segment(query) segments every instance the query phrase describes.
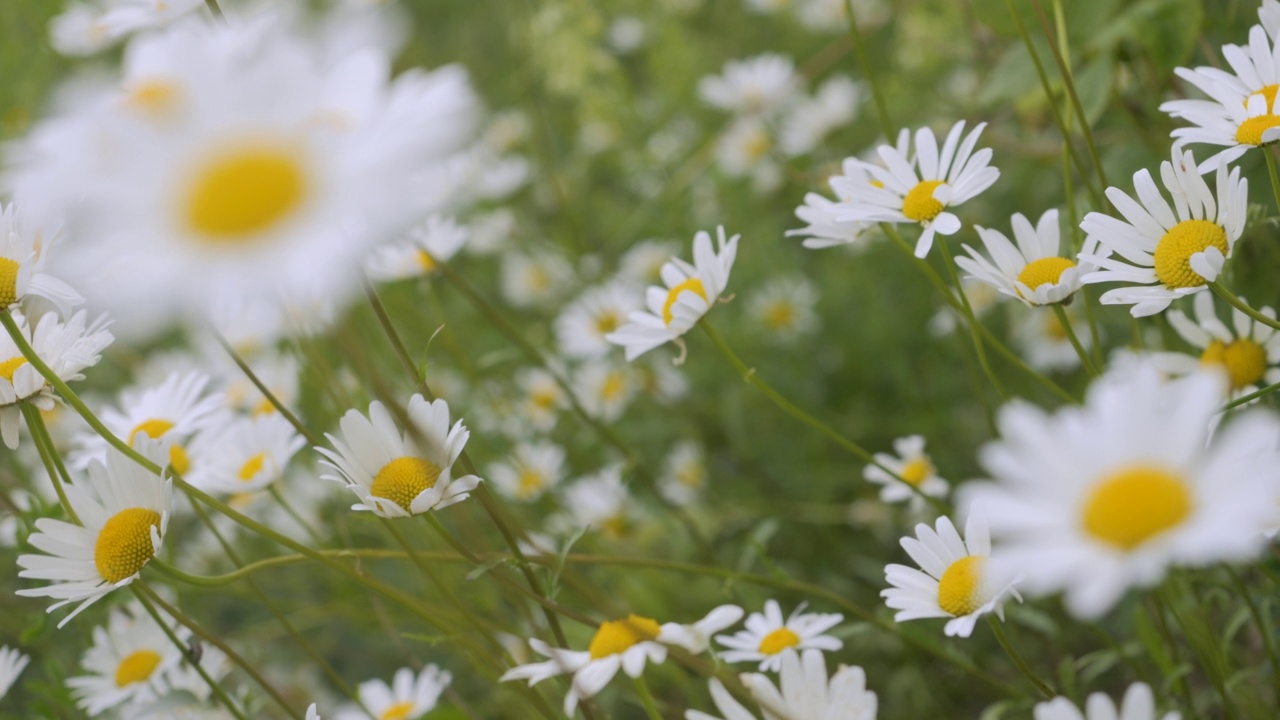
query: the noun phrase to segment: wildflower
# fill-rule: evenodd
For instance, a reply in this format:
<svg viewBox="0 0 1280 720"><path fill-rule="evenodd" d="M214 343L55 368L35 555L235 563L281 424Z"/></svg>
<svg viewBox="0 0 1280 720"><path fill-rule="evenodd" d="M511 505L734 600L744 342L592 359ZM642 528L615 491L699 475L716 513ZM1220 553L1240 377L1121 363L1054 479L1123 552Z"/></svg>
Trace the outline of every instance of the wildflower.
<svg viewBox="0 0 1280 720"><path fill-rule="evenodd" d="M6 646L0 646L0 698L4 697L16 681L30 661L30 657L17 649Z"/></svg>
<svg viewBox="0 0 1280 720"><path fill-rule="evenodd" d="M779 688L764 675L753 673L741 674L741 680L761 708L765 718L784 717L799 720L875 720L878 707L877 693L867 690L865 672L859 667L841 666L829 681L824 657L820 650L807 650L802 653L787 653L782 659ZM713 700L726 720L755 720L755 716L734 699L719 681L713 678L709 683ZM720 720L710 715L695 710L687 710L685 720Z"/></svg>
<svg viewBox="0 0 1280 720"><path fill-rule="evenodd" d="M648 239L633 244L622 257L619 262L618 279L631 284L647 285L661 282L661 269L679 249L678 243L666 240Z"/></svg>
<svg viewBox="0 0 1280 720"><path fill-rule="evenodd" d="M50 22L50 43L62 55L83 56L95 54L110 47L132 34L166 25L202 9L206 4L201 0L78 0L70 5Z"/></svg>
<svg viewBox="0 0 1280 720"><path fill-rule="evenodd" d="M516 384L523 392L519 406L519 413L532 429L547 432L555 427L559 411L568 404L566 395L556 378L549 371L539 368L524 368L516 373Z"/></svg>
<svg viewBox="0 0 1280 720"><path fill-rule="evenodd" d="M79 707L92 717L108 709L123 706L135 706L158 700L169 692L167 674L184 660L182 650L174 645L162 627L135 601L121 608L112 608L106 627L95 627L93 633L94 644L83 656L82 665L89 674L67 679ZM172 630L181 641L190 634L185 627Z"/></svg>
<svg viewBox="0 0 1280 720"><path fill-rule="evenodd" d="M782 152L789 156L805 155L813 151L831 132L852 122L855 118L864 93L859 85L846 76L834 76L825 81L817 90L812 98L808 98L796 103L783 119L779 133L779 146Z"/></svg>
<svg viewBox="0 0 1280 720"><path fill-rule="evenodd" d="M925 439L918 434L896 439L893 444L897 457L884 453L878 453L873 457L879 465L866 465L863 471L864 478L870 482L881 485L880 499L887 503L896 503L910 500L913 509L918 512L923 509L925 500L910 488L906 482L928 497L944 497L949 489L949 483L938 475L930 457L925 452ZM885 468L897 475L896 479Z"/></svg>
<svg viewBox="0 0 1280 720"><path fill-rule="evenodd" d="M702 448L694 441L682 441L672 448L664 464L664 470L658 481L659 492L670 502L676 505L686 505L693 502L705 487L708 473Z"/></svg>
<svg viewBox="0 0 1280 720"><path fill-rule="evenodd" d="M990 259L966 244L962 246L970 257L956 256L956 263L974 279L987 283L1001 292L1028 305L1058 304L1068 302L1081 287L1083 275L1093 270L1094 266L1084 261L1079 267L1073 260L1059 255L1060 241L1057 209L1045 211L1034 228L1026 217L1019 213L1012 216L1012 226L1017 243L1016 247L1001 231L976 226ZM1081 255L1093 255L1096 251L1097 238L1090 236Z"/></svg>
<svg viewBox="0 0 1280 720"><path fill-rule="evenodd" d="M225 427L217 430L193 453L198 459L188 480L202 489L223 493L250 493L265 489L282 477L285 469L293 455L305 445L305 441L295 430L291 424L277 413L233 420Z"/></svg>
<svg viewBox="0 0 1280 720"><path fill-rule="evenodd" d="M771 193L779 187L782 181L782 169L774 154L776 143L775 130L759 116L744 116L733 121L719 137L716 147L716 159L719 167L729 178L750 178L755 191L762 194Z"/></svg>
<svg viewBox="0 0 1280 720"><path fill-rule="evenodd" d="M825 633L844 619L842 614L805 613L803 603L785 619L776 600L768 600L763 613L753 613L747 617L744 629L732 635L720 635L714 639L727 649L720 655L728 663L760 661L759 670L763 672L778 671L788 651L802 651L810 649L825 651L839 650L843 645L840 640Z"/></svg>
<svg viewBox="0 0 1280 720"><path fill-rule="evenodd" d="M589 359L600 358L607 355L610 345L605 337L619 328L631 312L640 309L632 284L616 280L587 290L566 307L555 323L554 329L560 350L566 357L576 359Z"/></svg>
<svg viewBox="0 0 1280 720"><path fill-rule="evenodd" d="M637 374L630 365L613 363L606 361L593 361L584 364L574 372L574 392L579 402L588 414L607 423L615 422L622 414L640 388Z"/></svg>
<svg viewBox="0 0 1280 720"><path fill-rule="evenodd" d="M377 248L365 263L366 272L373 280L390 281L436 274L439 270L439 264L450 260L465 244L469 236L469 229L459 225L451 218L432 215L423 223L411 229L403 240Z"/></svg>
<svg viewBox="0 0 1280 720"><path fill-rule="evenodd" d="M501 290L504 297L512 305L519 308L545 306L562 296L571 285L573 271L568 262L560 255L548 250L544 250L529 254L514 252L503 254L501 268Z"/></svg>
<svg viewBox="0 0 1280 720"><path fill-rule="evenodd" d="M72 287L45 271L49 256L62 238L62 229L56 226L44 227L35 226L24 218L17 203L9 203L0 210L0 308L12 308L31 296L49 300L63 316L69 314L72 308L84 300Z"/></svg>
<svg viewBox="0 0 1280 720"><path fill-rule="evenodd" d="M1233 328L1229 328L1218 318L1211 293L1201 293L1194 297L1195 322L1178 309L1168 313L1169 324L1187 342L1202 351L1198 356L1174 352L1157 353L1153 359L1162 370L1178 375L1192 374L1206 367L1216 368L1226 372L1232 397L1244 395L1255 391L1260 383L1270 384L1280 381L1280 342L1280 334L1274 329L1255 321L1239 310L1232 310ZM1271 307L1263 307L1259 311L1271 318L1276 314Z"/></svg>
<svg viewBox="0 0 1280 720"><path fill-rule="evenodd" d="M389 686L381 680L371 680L361 683L358 689L361 702L372 715L366 715L364 711L354 707L339 710L335 717L339 720L365 720L371 717L375 720L416 720L435 708L441 695L451 682L451 674L434 665L427 665L417 675L409 668L399 668L393 678L393 683Z"/></svg>
<svg viewBox="0 0 1280 720"><path fill-rule="evenodd" d="M1172 711L1160 716L1155 708L1155 702L1150 687L1142 683L1134 683L1127 689L1121 704L1118 708L1110 698L1102 693L1094 693L1089 696L1086 706L1087 710L1083 713L1068 699L1060 696L1046 702L1039 703L1034 709L1034 720L1113 720L1117 718L1127 720L1180 720L1180 713Z"/></svg>
<svg viewBox="0 0 1280 720"><path fill-rule="evenodd" d="M547 490L560 483L565 475L565 450L552 442L541 441L537 442L520 442L513 450L510 461L493 465L489 471L490 480L498 490L509 497L525 502L531 502L542 496Z"/></svg>
<svg viewBox="0 0 1280 720"><path fill-rule="evenodd" d="M855 158L846 158L842 164L842 173L829 178L827 182L837 197L834 201L822 195L810 192L805 195L805 204L796 208L795 215L801 220L809 224L805 227L786 231L786 237L798 236L803 238L803 246L812 250L847 245L857 245L867 237L866 232L876 224L866 221L841 219L846 204L855 200L855 190L879 181L874 180L861 161ZM905 130L899 135L898 148L904 156L908 151L910 134Z"/></svg>
<svg viewBox="0 0 1280 720"><path fill-rule="evenodd" d="M587 527L599 530L609 537L619 538L625 535L630 528L635 510L626 485L622 481L621 466L614 464L579 480L569 487L564 496L564 503L568 514L564 521L574 529Z"/></svg>
<svg viewBox="0 0 1280 720"><path fill-rule="evenodd" d="M739 115L758 115L786 106L797 90L798 82L791 59L777 54L767 53L744 60L732 60L726 63L721 75L704 77L699 83L699 96L710 106Z"/></svg>
<svg viewBox="0 0 1280 720"><path fill-rule="evenodd" d="M1058 318L1056 314L1032 309L1021 312L1013 319L1012 337L1022 356L1032 368L1042 371L1070 371L1080 366L1080 357ZM1066 306L1064 309L1073 332L1084 348L1088 351L1092 344L1092 337L1082 312L1075 306Z"/></svg>
<svg viewBox="0 0 1280 720"><path fill-rule="evenodd" d="M816 329L818 320L814 310L817 300L817 291L813 284L802 276L778 277L770 282L751 298L749 305L749 313L758 324L769 331L779 342L789 342Z"/></svg>

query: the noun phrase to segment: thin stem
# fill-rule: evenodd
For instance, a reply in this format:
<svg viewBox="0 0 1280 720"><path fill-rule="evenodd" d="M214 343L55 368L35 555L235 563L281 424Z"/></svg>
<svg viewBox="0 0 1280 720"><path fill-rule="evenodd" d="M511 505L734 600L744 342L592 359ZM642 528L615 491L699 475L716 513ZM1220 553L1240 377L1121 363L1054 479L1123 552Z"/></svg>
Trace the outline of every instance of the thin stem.
<svg viewBox="0 0 1280 720"><path fill-rule="evenodd" d="M321 445L321 440L304 425L267 387L227 341L218 330L213 329L213 335L237 366L264 397L281 415L288 422L314 447Z"/></svg>
<svg viewBox="0 0 1280 720"><path fill-rule="evenodd" d="M51 439L40 417L38 408L29 403L23 402L20 407L33 441L49 475L60 503L70 520L76 524L82 525L66 495L63 483L63 476L59 473L65 473L65 468L55 461L57 454L52 446Z"/></svg>
<svg viewBox="0 0 1280 720"><path fill-rule="evenodd" d="M992 369L979 330L981 325L961 284L945 236L938 234L938 242L944 264L953 285L956 289L969 325L973 344L981 367L1003 400L1008 400L1008 394Z"/></svg>
<svg viewBox="0 0 1280 720"><path fill-rule="evenodd" d="M308 535L317 546L325 544L320 536L313 526L304 519L293 507L282 494L276 483L272 483L267 489L269 493L274 500Z"/></svg>
<svg viewBox="0 0 1280 720"><path fill-rule="evenodd" d="M1245 602L1256 626L1271 664L1275 687L1280 689L1280 655L1277 651L1274 635L1264 618L1258 606L1243 579L1234 568L1227 565L1226 569L1236 587L1238 592Z"/></svg>
<svg viewBox="0 0 1280 720"><path fill-rule="evenodd" d="M224 14L217 1L218 0L205 0L206 6L214 17L220 20L224 20L225 18Z"/></svg>
<svg viewBox="0 0 1280 720"><path fill-rule="evenodd" d="M1034 673L1011 644L1005 633L1001 624L994 615L987 615L987 619L998 642L1006 654L1017 668L1036 688L1046 699L1052 699L1057 693Z"/></svg>
<svg viewBox="0 0 1280 720"><path fill-rule="evenodd" d="M891 144L894 140L894 128L887 111L887 106L878 77L866 53L858 25L855 0L847 0L847 10L848 30L854 53L863 75L871 89L875 108L885 139Z"/></svg>
<svg viewBox="0 0 1280 720"><path fill-rule="evenodd" d="M1062 304L1057 302L1051 306L1064 332L1078 355L1085 370L1092 377L1096 377L1098 373L1093 364L1090 356L1082 344L1073 327Z"/></svg>
<svg viewBox="0 0 1280 720"><path fill-rule="evenodd" d="M646 712L650 720L663 720L652 694L647 684L642 675L634 678L634 682L637 693Z"/></svg>
<svg viewBox="0 0 1280 720"><path fill-rule="evenodd" d="M1280 211L1280 173L1277 169L1277 164L1271 147L1264 147L1263 151L1273 191L1273 195L1277 206L1277 210Z"/></svg>
<svg viewBox="0 0 1280 720"><path fill-rule="evenodd" d="M1178 663L1182 661L1177 644L1169 628L1164 605L1158 592L1152 592L1147 594L1149 602L1146 611L1154 618L1157 630L1169 651L1172 662ZM1182 699L1183 708L1187 713L1186 717L1195 717L1191 713L1194 708L1194 704L1187 679L1187 674L1178 675L1178 689Z"/></svg>
<svg viewBox="0 0 1280 720"><path fill-rule="evenodd" d="M1240 397L1230 402L1223 406L1223 411L1227 411L1245 404L1272 393L1280 389L1280 383L1276 383L1264 387L1256 391Z"/></svg>
<svg viewBox="0 0 1280 720"><path fill-rule="evenodd" d="M1233 306L1251 318L1271 328L1280 330L1280 322L1275 318L1266 315L1251 307L1240 298L1217 282L1209 282L1208 285L1213 292Z"/></svg>
<svg viewBox="0 0 1280 720"><path fill-rule="evenodd" d="M420 393L429 398L433 397L431 390L415 365L384 306L372 285L364 278L364 287L367 299L380 325L391 344L394 352L399 361L415 382Z"/></svg>

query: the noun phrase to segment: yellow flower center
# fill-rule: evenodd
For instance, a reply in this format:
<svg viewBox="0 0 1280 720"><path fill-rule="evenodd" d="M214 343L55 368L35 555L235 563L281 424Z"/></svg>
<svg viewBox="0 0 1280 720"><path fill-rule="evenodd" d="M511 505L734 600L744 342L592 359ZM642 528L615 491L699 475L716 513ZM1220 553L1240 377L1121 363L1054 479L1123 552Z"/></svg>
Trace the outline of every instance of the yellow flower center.
<svg viewBox="0 0 1280 720"><path fill-rule="evenodd" d="M768 326L775 330L783 330L792 327L795 323L796 314L794 306L786 302L776 302L768 307L765 311L764 316L765 321Z"/></svg>
<svg viewBox="0 0 1280 720"><path fill-rule="evenodd" d="M1062 275L1067 269L1075 267L1075 263L1066 258L1058 257L1046 257L1028 263L1018 275L1017 280L1033 290L1045 284L1054 285L1058 283Z"/></svg>
<svg viewBox="0 0 1280 720"><path fill-rule="evenodd" d="M911 460L904 465L899 475L904 480L914 486L918 486L933 473L934 469L927 458L922 457Z"/></svg>
<svg viewBox="0 0 1280 720"><path fill-rule="evenodd" d="M260 402L251 409L251 414L257 416L264 415L268 415L276 412L275 406L269 400L264 397Z"/></svg>
<svg viewBox="0 0 1280 720"><path fill-rule="evenodd" d="M1211 246L1218 248L1225 256L1228 252L1227 232L1221 226L1206 220L1184 220L1173 227L1160 239L1154 254L1154 269L1159 280L1168 288L1188 288L1204 285L1206 280L1190 268L1190 258L1193 254L1204 251Z"/></svg>
<svg viewBox="0 0 1280 720"><path fill-rule="evenodd" d="M663 319L665 324L670 325L673 319L672 309L677 299L682 292L692 292L703 298L703 300L708 300L702 281L698 277L693 277L685 280L669 290L666 300L663 307Z"/></svg>
<svg viewBox="0 0 1280 720"><path fill-rule="evenodd" d="M691 488L698 488L703 485L705 478L705 474L701 465L694 463L690 463L679 468L675 473L675 478L681 485Z"/></svg>
<svg viewBox="0 0 1280 720"><path fill-rule="evenodd" d="M394 704L389 707L379 715L378 720L408 720L415 704L411 701L405 701Z"/></svg>
<svg viewBox="0 0 1280 720"><path fill-rule="evenodd" d="M436 271L437 264L434 258L426 251L422 249L417 249L415 256L416 260L420 267L423 273L430 273Z"/></svg>
<svg viewBox="0 0 1280 720"><path fill-rule="evenodd" d="M903 214L910 220L922 223L930 222L944 210L944 204L933 197L934 190L945 183L939 180L927 180L920 182L908 192L903 201Z"/></svg>
<svg viewBox="0 0 1280 720"><path fill-rule="evenodd" d="M153 418L145 421L136 426L129 434L129 443L132 448L137 436L140 432L153 439L160 438L175 426L173 422L166 420ZM180 475L186 474L191 465L189 456L181 445L175 443L170 446L169 452L170 466L172 470Z"/></svg>
<svg viewBox="0 0 1280 720"><path fill-rule="evenodd" d="M394 459L379 470L373 481L370 492L374 496L392 501L408 512L413 500L424 491L433 487L443 470L431 462L421 458L406 456Z"/></svg>
<svg viewBox="0 0 1280 720"><path fill-rule="evenodd" d="M263 469L265 462L265 452L256 454L243 464L238 474L239 481L246 482L251 480Z"/></svg>
<svg viewBox="0 0 1280 720"><path fill-rule="evenodd" d="M590 657L594 660L622 653L640 642L656 640L661 630L659 623L652 619L630 614L627 618L602 623L592 639L588 649Z"/></svg>
<svg viewBox="0 0 1280 720"><path fill-rule="evenodd" d="M1261 95L1266 99L1267 110L1266 114L1249 118L1242 123L1237 130L1236 139L1238 144L1258 146L1263 144L1262 135L1268 130L1274 127L1280 126L1280 117L1272 113L1279 85L1271 84L1249 96L1244 103L1246 108L1250 99L1256 95Z"/></svg>
<svg viewBox="0 0 1280 720"><path fill-rule="evenodd" d="M170 446L169 452L170 468L179 475L184 475L190 470L191 464L189 455L181 445L175 443Z"/></svg>
<svg viewBox="0 0 1280 720"><path fill-rule="evenodd" d="M601 531L605 536L613 538L620 538L626 535L629 525L626 518L623 514L619 513L604 520L601 527Z"/></svg>
<svg viewBox="0 0 1280 720"><path fill-rule="evenodd" d="M522 498L528 498L535 494L543 488L545 484L545 477L539 472L530 468L525 468L521 471L518 481L518 495Z"/></svg>
<svg viewBox="0 0 1280 720"><path fill-rule="evenodd" d="M771 139L767 133L763 131L758 131L751 134L745 141L743 145L744 152L749 159L753 160L757 160L769 152L772 145Z"/></svg>
<svg viewBox="0 0 1280 720"><path fill-rule="evenodd" d="M615 400L622 396L626 388L626 382L625 378L621 372L613 371L608 374L601 388L600 394L602 399L607 402Z"/></svg>
<svg viewBox="0 0 1280 720"><path fill-rule="evenodd" d="M1148 466L1137 466L1122 470L1104 479L1093 489L1083 508L1083 525L1086 532L1095 538L1123 550L1132 550L1154 537L1180 524L1192 511L1192 498L1183 479L1164 470Z"/></svg>
<svg viewBox="0 0 1280 720"><path fill-rule="evenodd" d="M793 631L786 627L782 627L769 633L761 640L758 651L766 655L775 655L786 649L798 646L801 638Z"/></svg>
<svg viewBox="0 0 1280 720"><path fill-rule="evenodd" d="M951 563L939 581L938 596L939 607L946 612L957 617L970 614L984 604L979 592L982 582L982 573L987 557L979 555L970 555Z"/></svg>
<svg viewBox="0 0 1280 720"><path fill-rule="evenodd" d="M0 362L0 376L11 383L13 382L13 377L18 368L27 363L24 356L19 356Z"/></svg>
<svg viewBox="0 0 1280 720"><path fill-rule="evenodd" d="M118 688L123 688L131 684L147 681L163 659L160 654L151 650L138 650L125 657L118 665L115 675L115 683Z"/></svg>
<svg viewBox="0 0 1280 720"><path fill-rule="evenodd" d="M96 569L102 578L113 585L138 573L155 554L150 533L152 527L160 527L161 515L153 510L142 508L128 508L113 515L104 524L96 540L94 558Z"/></svg>
<svg viewBox="0 0 1280 720"><path fill-rule="evenodd" d="M599 313L595 320L595 325L598 332L603 335L612 332L618 328L620 324L620 317L614 312L610 310Z"/></svg>
<svg viewBox="0 0 1280 720"><path fill-rule="evenodd" d="M136 83L130 87L126 96L126 105L142 114L155 118L160 118L171 114L176 108L181 94L179 86L174 82L157 78L153 78Z"/></svg>
<svg viewBox="0 0 1280 720"><path fill-rule="evenodd" d="M1241 338L1228 344L1214 340L1201 356L1201 364L1220 366L1226 370L1229 376L1232 391L1237 390L1256 383L1263 379L1266 371L1267 361L1266 351L1254 340Z"/></svg>
<svg viewBox="0 0 1280 720"><path fill-rule="evenodd" d="M12 259L0 257L0 307L7 307L18 301L17 286L17 281L20 268L20 264Z"/></svg>
<svg viewBox="0 0 1280 720"><path fill-rule="evenodd" d="M534 391L531 396L532 403L537 407L545 410L549 410L555 407L558 401L560 395L553 389L547 388Z"/></svg>
<svg viewBox="0 0 1280 720"><path fill-rule="evenodd" d="M218 245L240 245L273 228L293 214L304 202L309 191L306 169L296 152L259 145L248 145L225 152L205 164L196 174L185 200L185 218L190 229L210 243Z"/></svg>

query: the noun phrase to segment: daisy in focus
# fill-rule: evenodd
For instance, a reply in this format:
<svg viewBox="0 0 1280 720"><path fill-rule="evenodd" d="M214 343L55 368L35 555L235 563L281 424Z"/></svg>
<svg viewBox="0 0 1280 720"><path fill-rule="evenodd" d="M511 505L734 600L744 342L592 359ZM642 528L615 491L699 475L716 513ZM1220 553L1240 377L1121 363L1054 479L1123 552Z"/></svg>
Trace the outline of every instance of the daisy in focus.
<svg viewBox="0 0 1280 720"><path fill-rule="evenodd" d="M765 675L754 673L741 674L741 680L761 708L765 718L784 717L799 720L876 720L878 700L875 692L867 690L865 672L859 667L841 666L829 680L824 656L820 650L807 650L802 653L788 653L783 657L778 687ZM756 720L754 715L739 703L714 677L709 683L711 695L724 720ZM697 710L687 710L685 720L721 720Z"/></svg>
<svg viewBox="0 0 1280 720"><path fill-rule="evenodd" d="M1059 215L1055 208L1043 214L1035 226L1021 213L1013 215L1012 224L1016 245L998 230L976 227L990 258L986 257L965 243L963 247L970 257L956 256L956 264L969 273L969 277L987 284L1027 305L1043 305L1069 302L1072 297L1082 286L1082 276L1095 268L1086 262L1078 266L1073 260L1059 255L1060 246ZM1083 250L1082 255L1093 255L1096 251L1097 240L1091 236Z"/></svg>
<svg viewBox="0 0 1280 720"><path fill-rule="evenodd" d="M1067 406L1051 414L1020 400L1004 405L997 418L1001 439L982 448L978 460L995 481L965 484L962 504L984 508L1001 562L1023 579L1019 586L1038 596L1064 591L1066 608L1077 618L1096 619L1111 609L1128 589L1154 587L1172 566L1195 566L1250 559L1262 548L1264 529L1273 525L1280 484L1280 458L1274 445L1280 421L1263 410L1239 415L1209 438L1211 419L1218 414L1226 392L1225 376L1215 372L1200 372L1174 383L1165 383L1155 366L1136 362L1101 377L1090 387L1084 406Z"/></svg>
<svg viewBox="0 0 1280 720"><path fill-rule="evenodd" d="M360 701L373 715L368 715L357 707L340 709L335 716L339 720L416 720L436 708L440 696L453 680L451 674L433 665L427 665L417 675L409 668L400 668L395 674L391 685L375 679L361 683L358 689Z"/></svg>
<svg viewBox="0 0 1280 720"><path fill-rule="evenodd" d="M516 445L509 461L495 464L489 468L489 479L498 491L511 498L524 502L531 502L542 496L546 491L560 483L565 478L565 449L551 442L539 441L535 442L522 442Z"/></svg>
<svg viewBox="0 0 1280 720"><path fill-rule="evenodd" d="M30 662L30 657L17 649L6 646L0 646L0 698L4 697Z"/></svg>
<svg viewBox="0 0 1280 720"><path fill-rule="evenodd" d="M1088 698L1085 712L1081 712L1071 701L1064 697L1057 697L1050 701L1039 703L1034 709L1034 720L1180 720L1180 713L1173 711L1160 715L1156 709L1154 698L1150 687L1142 683L1134 683L1127 690L1119 707L1109 697L1101 693L1093 693Z"/></svg>
<svg viewBox="0 0 1280 720"><path fill-rule="evenodd" d="M806 227L785 231L787 237L797 236L803 238L802 245L810 250L841 246L859 246L867 237L866 232L875 226L874 222L840 219L846 203L854 201L855 191L868 186L874 187L877 182L865 168L865 163L857 158L847 158L843 161L841 174L830 176L828 183L837 198L832 200L820 194L811 192L805 195L804 204L796 208L795 214L798 219L807 223ZM904 157L909 153L910 133L905 129L900 132L896 147L899 154Z"/></svg>
<svg viewBox="0 0 1280 720"><path fill-rule="evenodd" d="M370 278L385 282L431 275L438 272L440 263L449 261L467 242L469 231L451 218L432 215L423 223L410 230L404 240L375 249L365 263L365 269Z"/></svg>
<svg viewBox="0 0 1280 720"><path fill-rule="evenodd" d="M183 661L183 653L139 603L133 602L123 607L112 608L106 627L95 627L93 633L94 642L82 659L82 665L89 674L70 678L66 681L79 706L92 718L111 708L144 705L164 697L170 690L166 676ZM181 641L191 633L184 627L172 628Z"/></svg>
<svg viewBox="0 0 1280 720"><path fill-rule="evenodd" d="M0 308L11 308L29 297L41 297L53 304L62 315L68 315L72 307L82 302L83 298L70 286L45 271L47 259L61 237L61 227L36 227L24 220L16 203L8 203L0 213Z"/></svg>
<svg viewBox="0 0 1280 720"><path fill-rule="evenodd" d="M630 362L647 352L668 342L677 341L706 314L724 291L737 253L738 235L726 239L723 227L717 227L718 246L714 249L709 234L701 231L695 235L693 245L694 261L692 265L678 258L671 258L661 269L663 287L651 286L646 289L646 311L631 312L627 323L605 337L609 342L624 347L626 360Z"/></svg>
<svg viewBox="0 0 1280 720"><path fill-rule="evenodd" d="M1248 183L1237 167L1230 170L1220 161L1215 170L1216 192L1212 191L1197 169L1193 155L1175 148L1171 160L1161 164L1162 181L1175 202L1172 208L1161 195L1147 170L1141 170L1132 177L1139 201L1117 188L1107 188L1106 195L1120 212L1124 221L1099 212L1089 212L1080 225L1088 235L1087 246L1097 241L1096 254L1082 253L1079 259L1102 268L1084 276L1084 283L1119 282L1124 285L1101 294L1102 304L1129 304L1134 317L1150 316L1166 309L1174 299L1205 290L1207 283L1215 280L1245 228Z"/></svg>
<svg viewBox="0 0 1280 720"><path fill-rule="evenodd" d="M805 613L803 603L785 619L776 600L768 600L762 613L753 613L747 617L744 629L732 635L721 635L714 638L725 649L721 654L723 661L730 663L759 661L759 671L764 672L777 672L781 667L782 661L789 651L802 651L812 649L823 651L836 651L843 647L842 641L825 633L844 619L842 614Z"/></svg>
<svg viewBox="0 0 1280 720"><path fill-rule="evenodd" d="M1202 351L1198 356L1174 352L1156 353L1152 358L1162 370L1180 376L1194 373L1206 366L1223 370L1228 377L1230 394L1234 397L1251 393L1261 385L1280 381L1280 332L1254 320L1238 310L1232 308L1232 328L1222 322L1216 313L1212 293L1202 293L1195 296L1194 305L1195 321L1191 320L1180 310L1170 311L1167 316L1170 325L1185 341ZM1262 307L1259 312L1274 319L1275 312L1271 307Z"/></svg>
<svg viewBox="0 0 1280 720"><path fill-rule="evenodd" d="M949 132L940 151L933 131L927 127L917 130L915 136L915 156L910 158L899 148L881 146L876 150L885 167L859 160L855 161L874 179L866 185L855 183L847 187L849 198L842 201L836 220L858 222L916 223L923 229L915 248L915 255L920 258L927 256L936 234L953 235L961 229L961 221L947 209L957 206L984 192L999 178L999 170L989 165L993 152L989 148L973 151L986 124L982 122L961 140L966 123L960 120Z"/></svg>
<svg viewBox="0 0 1280 720"><path fill-rule="evenodd" d="M881 465L868 465L864 467L863 476L868 481L882 486L880 492L880 499L888 504L909 501L914 512L923 510L925 501L921 494L931 497L945 497L949 489L949 483L938 475L930 457L925 452L926 441L922 435L912 435L896 439L893 444L896 456L878 452L873 458ZM894 477L886 468L899 477ZM919 493L912 491L913 486Z"/></svg>
<svg viewBox="0 0 1280 720"><path fill-rule="evenodd" d="M386 518L406 517L446 507L466 499L482 480L474 474L453 478L453 466L465 446L470 434L460 419L450 427L449 407L444 400L427 401L418 393L410 398L406 411L411 428L402 433L386 407L378 401L371 403L367 417L353 408L341 418L339 435L325 434L334 449L316 448L326 459L323 463L337 472L322 477L344 483L361 500L351 509L371 512Z"/></svg>

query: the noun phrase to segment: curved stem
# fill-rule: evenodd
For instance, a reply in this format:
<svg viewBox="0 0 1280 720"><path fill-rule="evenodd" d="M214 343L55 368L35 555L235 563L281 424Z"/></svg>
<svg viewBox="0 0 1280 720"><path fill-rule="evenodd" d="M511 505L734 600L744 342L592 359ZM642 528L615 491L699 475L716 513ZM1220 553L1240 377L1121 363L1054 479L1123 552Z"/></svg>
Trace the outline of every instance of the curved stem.
<svg viewBox="0 0 1280 720"><path fill-rule="evenodd" d="M1008 639L1000 622L992 615L988 615L987 619L999 644L1016 667L1037 689L1046 699L1051 699L1056 696L1056 692L1033 672L1017 652Z"/></svg>
<svg viewBox="0 0 1280 720"><path fill-rule="evenodd" d="M1280 389L1280 383L1275 383L1264 387L1256 391L1242 396L1224 405L1222 409L1224 411L1230 410L1253 401L1257 399L1270 394Z"/></svg>
<svg viewBox="0 0 1280 720"><path fill-rule="evenodd" d="M1274 329L1280 330L1280 321L1272 317L1267 316L1250 306L1240 298L1216 281L1208 283L1209 288L1217 295L1225 300L1235 308L1241 311L1254 320Z"/></svg>
<svg viewBox="0 0 1280 720"><path fill-rule="evenodd" d="M981 326L959 279L945 236L939 234L937 238L943 261L951 281L956 289L969 325L973 344L980 364L988 378L1003 400L1008 400L1008 394L991 368L979 330Z"/></svg>
<svg viewBox="0 0 1280 720"><path fill-rule="evenodd" d="M1078 337L1061 303L1056 303L1051 306L1065 334L1081 360L1082 366L1091 377L1096 377L1098 373L1092 363L1091 358Z"/></svg>
<svg viewBox="0 0 1280 720"><path fill-rule="evenodd" d="M291 410L284 405L266 386L217 329L210 327L212 332L217 341L241 371L259 391L275 410L299 432L313 447L321 444L320 438L310 431Z"/></svg>
<svg viewBox="0 0 1280 720"><path fill-rule="evenodd" d="M650 720L663 720L652 694L647 684L642 675L634 678L634 682L638 695L645 710Z"/></svg>
<svg viewBox="0 0 1280 720"><path fill-rule="evenodd" d="M1271 148L1269 146L1262 148L1266 163L1273 191L1273 196L1277 206L1277 210L1280 211L1280 173L1277 169L1277 163Z"/></svg>
<svg viewBox="0 0 1280 720"><path fill-rule="evenodd" d="M66 495L63 484L64 480L69 481L48 433L39 414L39 409L25 401L20 407L33 441L49 475L60 503L70 520L78 525L82 525Z"/></svg>

